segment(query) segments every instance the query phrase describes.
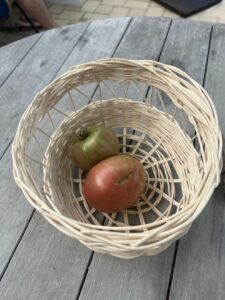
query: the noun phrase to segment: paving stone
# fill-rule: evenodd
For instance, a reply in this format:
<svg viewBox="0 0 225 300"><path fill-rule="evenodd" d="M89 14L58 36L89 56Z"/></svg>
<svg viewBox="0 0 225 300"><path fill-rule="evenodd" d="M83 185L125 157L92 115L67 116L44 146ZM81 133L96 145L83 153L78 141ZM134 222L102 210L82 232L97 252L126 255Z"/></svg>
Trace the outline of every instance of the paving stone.
<svg viewBox="0 0 225 300"><path fill-rule="evenodd" d="M200 17L199 20L202 21L208 22L217 23L219 22L219 18L214 16L203 16L205 17Z"/></svg>
<svg viewBox="0 0 225 300"><path fill-rule="evenodd" d="M191 16L187 19L199 21L200 19L199 15L197 14Z"/></svg>
<svg viewBox="0 0 225 300"><path fill-rule="evenodd" d="M114 8L110 16L115 17L120 17L127 16L128 12L129 12L129 8L121 7L118 7Z"/></svg>
<svg viewBox="0 0 225 300"><path fill-rule="evenodd" d="M86 13L83 17L84 20L91 20L102 19L107 18L107 16L103 14L91 13Z"/></svg>
<svg viewBox="0 0 225 300"><path fill-rule="evenodd" d="M151 1L150 6L151 7L156 7L160 8L161 7L162 9L163 6L162 5L157 3L158 2Z"/></svg>
<svg viewBox="0 0 225 300"><path fill-rule="evenodd" d="M79 20L83 17L84 13L85 12L77 11L65 11L67 10L63 11L59 16L59 19L70 20Z"/></svg>
<svg viewBox="0 0 225 300"><path fill-rule="evenodd" d="M146 9L149 7L149 3L143 1L133 0L128 0L125 4L124 6L131 8Z"/></svg>
<svg viewBox="0 0 225 300"><path fill-rule="evenodd" d="M128 16L145 16L146 12L147 11L143 9L139 9L133 8L134 9L130 9L127 15Z"/></svg>
<svg viewBox="0 0 225 300"><path fill-rule="evenodd" d="M164 10L166 10L162 7L150 7L147 11L146 16L163 16Z"/></svg>
<svg viewBox="0 0 225 300"><path fill-rule="evenodd" d="M223 23L224 25L225 21L225 18L219 18L218 21L218 23Z"/></svg>
<svg viewBox="0 0 225 300"><path fill-rule="evenodd" d="M121 7L119 6L124 6L124 5L126 1L127 0L103 0L102 4L104 4L113 5L114 7L118 6Z"/></svg>
<svg viewBox="0 0 225 300"><path fill-rule="evenodd" d="M176 14L176 13L166 9L163 14L163 16L168 17L176 18L180 18L180 15Z"/></svg>
<svg viewBox="0 0 225 300"><path fill-rule="evenodd" d="M76 11L80 11L81 9L81 7L80 6L72 5L66 5L65 8L65 10Z"/></svg>
<svg viewBox="0 0 225 300"><path fill-rule="evenodd" d="M59 27L65 26L71 24L75 22L75 21L70 20L66 19L68 20L64 19L56 19L55 21Z"/></svg>
<svg viewBox="0 0 225 300"><path fill-rule="evenodd" d="M113 8L113 6L107 5L100 5L96 10L97 13L106 14L110 14L112 12Z"/></svg>
<svg viewBox="0 0 225 300"><path fill-rule="evenodd" d="M100 4L102 2L94 0L89 0L91 1L87 1L81 8L81 10L85 12L89 12L91 13L95 11Z"/></svg>

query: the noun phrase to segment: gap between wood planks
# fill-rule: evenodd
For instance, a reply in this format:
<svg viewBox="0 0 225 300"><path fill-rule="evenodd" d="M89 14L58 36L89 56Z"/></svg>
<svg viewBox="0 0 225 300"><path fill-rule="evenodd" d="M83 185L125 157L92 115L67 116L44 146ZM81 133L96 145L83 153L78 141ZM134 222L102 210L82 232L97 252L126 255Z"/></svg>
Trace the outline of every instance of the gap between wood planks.
<svg viewBox="0 0 225 300"><path fill-rule="evenodd" d="M23 60L30 52L40 40L44 35L44 33L40 33L40 37L37 40L25 54L21 58L15 66L11 71L6 77L0 84L0 89L8 79L13 73L15 70Z"/></svg>
<svg viewBox="0 0 225 300"><path fill-rule="evenodd" d="M3 270L1 274L0 275L0 283L2 279L12 259L23 237L28 226L29 225L32 218L35 212L35 210L34 208L23 230L13 250Z"/></svg>
<svg viewBox="0 0 225 300"><path fill-rule="evenodd" d="M55 78L59 71L62 67L67 59L73 51L74 49L80 41L85 35L85 34L89 27L91 23L92 22L87 22L87 26L82 34L78 30L78 32L76 33L81 34L78 40L77 41L68 53L67 57L65 57L65 58L60 65L49 82L51 82ZM40 37L29 50L17 64L16 66L10 73L3 81L0 85L1 88L5 82L10 78L16 69L19 65L30 52L36 45L45 35L46 34L42 34ZM14 138L14 136L13 136L10 141L5 148L0 154L0 160L2 159L5 154L12 143Z"/></svg>

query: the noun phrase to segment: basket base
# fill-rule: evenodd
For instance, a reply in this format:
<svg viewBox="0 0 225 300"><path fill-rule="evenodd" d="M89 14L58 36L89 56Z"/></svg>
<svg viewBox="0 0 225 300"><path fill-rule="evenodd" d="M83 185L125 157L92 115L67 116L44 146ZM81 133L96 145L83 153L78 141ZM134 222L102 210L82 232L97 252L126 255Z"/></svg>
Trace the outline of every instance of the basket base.
<svg viewBox="0 0 225 300"><path fill-rule="evenodd" d="M103 102L99 101L89 105L77 112L72 114L59 126L51 140L45 154L44 163L44 188L51 205L62 214L78 221L97 225L116 226L120 228L120 232L124 232L123 227L151 224L151 228L156 228L164 223L171 216L185 208L190 203L190 189L195 189L195 183L192 178L187 178L188 168L196 163L197 166L197 154L188 136L184 134L177 123L164 113L146 104L126 99L112 99ZM136 205L121 213L113 213L109 214L96 211L85 200L82 195L82 185L86 173L74 166L67 154L71 146L69 142L73 140L73 136L78 133L84 128L95 124L103 124L111 128L117 134L120 144L120 152L129 154L140 160L146 170L147 186ZM134 228L129 232L144 232L145 228L138 229ZM196 175L198 168L196 167Z"/></svg>

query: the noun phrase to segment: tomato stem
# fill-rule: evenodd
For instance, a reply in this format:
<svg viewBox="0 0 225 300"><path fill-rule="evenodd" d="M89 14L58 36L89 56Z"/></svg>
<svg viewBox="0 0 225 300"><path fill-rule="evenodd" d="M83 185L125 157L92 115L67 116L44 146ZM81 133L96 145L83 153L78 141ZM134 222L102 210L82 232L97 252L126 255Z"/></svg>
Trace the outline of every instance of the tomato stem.
<svg viewBox="0 0 225 300"><path fill-rule="evenodd" d="M86 127L84 130L84 131L78 134L77 135L77 139L79 140L83 140L87 138L89 134L88 135L88 131Z"/></svg>

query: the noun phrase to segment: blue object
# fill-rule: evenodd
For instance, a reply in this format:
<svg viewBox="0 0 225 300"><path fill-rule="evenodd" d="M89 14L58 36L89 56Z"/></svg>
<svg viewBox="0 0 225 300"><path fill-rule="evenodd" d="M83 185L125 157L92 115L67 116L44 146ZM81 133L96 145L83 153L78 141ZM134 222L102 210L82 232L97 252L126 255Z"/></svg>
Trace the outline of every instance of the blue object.
<svg viewBox="0 0 225 300"><path fill-rule="evenodd" d="M0 0L0 18L9 18L10 14L10 6L7 0Z"/></svg>

